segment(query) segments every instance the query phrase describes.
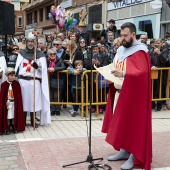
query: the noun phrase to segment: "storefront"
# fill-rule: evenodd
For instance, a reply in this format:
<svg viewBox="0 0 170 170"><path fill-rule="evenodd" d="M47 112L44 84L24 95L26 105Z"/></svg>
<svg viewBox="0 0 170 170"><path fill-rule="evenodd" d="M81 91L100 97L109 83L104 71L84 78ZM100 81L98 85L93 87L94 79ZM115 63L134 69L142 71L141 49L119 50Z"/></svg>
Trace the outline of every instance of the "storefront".
<svg viewBox="0 0 170 170"><path fill-rule="evenodd" d="M118 2L114 2L108 3L107 10L107 20L114 19L116 22L117 29L120 30L120 26L124 23L127 22L131 22L135 24L137 29L137 38L139 38L141 34L147 34L149 39L154 38L159 38L160 36L160 25L161 13L161 9L153 9L150 4L151 0L123 0L125 1Z"/></svg>
<svg viewBox="0 0 170 170"><path fill-rule="evenodd" d="M100 34L99 34L102 29L103 29L102 18L102 4L97 4L99 5L94 5L89 7L88 10L88 21L87 30L89 33L90 40L92 38L94 38L97 40L100 40L101 39Z"/></svg>
<svg viewBox="0 0 170 170"><path fill-rule="evenodd" d="M170 34L170 1L168 6L168 3L165 1L163 1L162 11L161 16L161 28L160 35L161 33L161 38L163 38L166 32L169 32Z"/></svg>

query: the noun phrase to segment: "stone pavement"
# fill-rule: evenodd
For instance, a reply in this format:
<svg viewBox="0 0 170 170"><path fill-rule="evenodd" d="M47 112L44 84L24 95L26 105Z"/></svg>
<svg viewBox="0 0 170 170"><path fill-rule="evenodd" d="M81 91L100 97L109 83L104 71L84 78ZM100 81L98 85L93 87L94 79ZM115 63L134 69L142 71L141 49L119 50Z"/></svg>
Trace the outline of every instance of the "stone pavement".
<svg viewBox="0 0 170 170"><path fill-rule="evenodd" d="M89 151L87 133L89 126L89 119L83 119L79 116L74 117L76 118L71 117L68 111L70 108L62 109L61 116L52 116L52 122L50 126L41 126L34 131L32 127L27 126L26 131L22 133L6 135L0 136L0 170L63 170L61 169L70 170L86 170L90 164L87 162L63 168L61 167L64 165L77 162L86 161ZM152 170L170 170L170 110L163 110L159 112L153 111L153 126L153 157ZM124 161L110 162L107 161L107 157L111 155L117 153L110 145L105 142L105 134L101 133L102 120L97 119L96 117L92 116L92 145L91 150L94 158L103 158L103 161L95 161L95 163L106 164L110 165L113 170L119 170Z"/></svg>

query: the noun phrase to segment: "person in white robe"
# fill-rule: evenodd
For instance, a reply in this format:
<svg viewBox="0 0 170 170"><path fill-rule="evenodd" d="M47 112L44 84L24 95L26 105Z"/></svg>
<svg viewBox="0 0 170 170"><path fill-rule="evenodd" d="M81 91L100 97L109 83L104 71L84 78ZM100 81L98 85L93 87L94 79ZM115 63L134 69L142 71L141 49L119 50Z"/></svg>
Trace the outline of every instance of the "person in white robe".
<svg viewBox="0 0 170 170"><path fill-rule="evenodd" d="M18 55L18 57L16 63L15 71L17 72L18 80L20 84L22 93L23 103L23 108L25 116L25 120L26 122L27 112L30 112L31 122L32 127L33 125L33 112L40 112L40 124L43 125L47 125L51 123L50 108L49 93L48 80L47 69L46 58L44 54L36 48L36 61L34 61L34 43L35 39L33 34L29 32L26 42L26 47L23 51L22 49ZM35 70L35 91L34 90L34 68ZM36 122L34 127L38 128L38 123ZM37 117L36 120L38 120Z"/></svg>
<svg viewBox="0 0 170 170"><path fill-rule="evenodd" d="M0 51L0 87L1 89L1 84L5 81L6 81L5 71L7 68L6 62L3 52Z"/></svg>

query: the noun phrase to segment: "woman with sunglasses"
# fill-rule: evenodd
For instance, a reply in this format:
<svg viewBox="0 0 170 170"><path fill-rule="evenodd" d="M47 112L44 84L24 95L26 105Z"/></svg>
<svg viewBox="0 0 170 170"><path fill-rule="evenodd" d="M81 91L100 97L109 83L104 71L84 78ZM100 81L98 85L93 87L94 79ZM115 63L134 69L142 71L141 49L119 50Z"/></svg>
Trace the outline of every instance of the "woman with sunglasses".
<svg viewBox="0 0 170 170"><path fill-rule="evenodd" d="M53 102L57 102L58 100L58 95L59 97L59 101L61 101L61 89L63 85L63 74L59 74L59 78L57 72L60 71L65 70L66 68L65 64L63 63L61 58L59 58L56 54L56 50L53 48L47 51L48 58L47 60L47 64L48 72L50 80L50 101ZM60 115L60 111L61 107L60 105L52 105L52 104L50 105L51 115Z"/></svg>
<svg viewBox="0 0 170 170"><path fill-rule="evenodd" d="M8 67L12 67L15 68L16 62L18 56L19 50L19 46L17 45L12 45L11 48L11 52L12 50L11 56L10 54L8 58L7 65Z"/></svg>
<svg viewBox="0 0 170 170"><path fill-rule="evenodd" d="M82 39L79 39L79 46L84 56L85 61L86 60L89 53L89 51L87 49L87 44L85 39L84 38L80 38Z"/></svg>

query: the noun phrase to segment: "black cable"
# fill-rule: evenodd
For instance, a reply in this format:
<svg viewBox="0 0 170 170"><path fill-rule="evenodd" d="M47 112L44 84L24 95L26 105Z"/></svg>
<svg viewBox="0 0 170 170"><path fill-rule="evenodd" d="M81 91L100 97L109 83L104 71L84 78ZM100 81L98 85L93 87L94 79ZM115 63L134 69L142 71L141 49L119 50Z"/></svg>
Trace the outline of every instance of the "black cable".
<svg viewBox="0 0 170 170"><path fill-rule="evenodd" d="M112 170L112 169L109 165L105 164L96 164L92 165L89 165L88 170L93 170L95 168L96 169L97 167L98 170L102 169L107 170Z"/></svg>

